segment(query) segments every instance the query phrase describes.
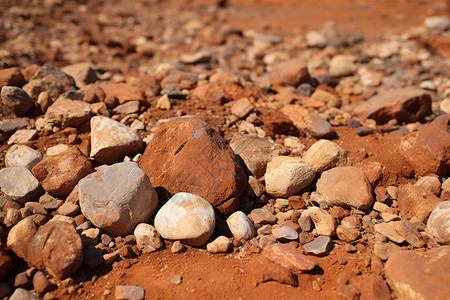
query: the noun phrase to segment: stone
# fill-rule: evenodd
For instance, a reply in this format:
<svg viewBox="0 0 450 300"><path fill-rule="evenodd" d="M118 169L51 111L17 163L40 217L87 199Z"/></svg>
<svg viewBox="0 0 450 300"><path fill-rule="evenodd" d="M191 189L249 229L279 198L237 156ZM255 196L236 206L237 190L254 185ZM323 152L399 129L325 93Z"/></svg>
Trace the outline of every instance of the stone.
<svg viewBox="0 0 450 300"><path fill-rule="evenodd" d="M124 115L135 114L133 113L138 113L140 108L140 102L136 100L132 100L134 101L128 101L124 103L117 106L112 110L114 114Z"/></svg>
<svg viewBox="0 0 450 300"><path fill-rule="evenodd" d="M376 129L371 127L363 126L357 127L355 131L358 136L366 136L370 134L372 134L376 132Z"/></svg>
<svg viewBox="0 0 450 300"><path fill-rule="evenodd" d="M423 252L407 250L400 251L392 255L387 262L385 266L386 279L389 285L399 299L446 299L450 293L450 275L448 271L450 267L450 247L440 247Z"/></svg>
<svg viewBox="0 0 450 300"><path fill-rule="evenodd" d="M283 155L288 153L288 149L274 142L269 138L261 137L254 135L250 135L237 133L233 137L230 143L230 146L233 151L242 158L249 171L257 178L259 178L265 174L267 165L273 158L279 155Z"/></svg>
<svg viewBox="0 0 450 300"><path fill-rule="evenodd" d="M313 137L317 139L322 139L331 138L335 137L336 134L329 122L322 118L319 114L315 112L311 112L305 116L303 120L304 126L298 129L304 129L307 132Z"/></svg>
<svg viewBox="0 0 450 300"><path fill-rule="evenodd" d="M39 297L32 293L22 288L17 288L12 295L11 295L9 299L12 300L39 300Z"/></svg>
<svg viewBox="0 0 450 300"><path fill-rule="evenodd" d="M372 274L363 280L361 288L362 293L360 299L363 300L391 300L391 294L388 286L381 275Z"/></svg>
<svg viewBox="0 0 450 300"><path fill-rule="evenodd" d="M340 299L348 299L357 300L361 297L361 293L360 289L353 285L349 283L347 279L343 279L346 277L341 276L338 280L338 287L336 293L337 298Z"/></svg>
<svg viewBox="0 0 450 300"><path fill-rule="evenodd" d="M103 261L105 265L109 265L113 263L116 259L118 257L118 253L117 252L113 252L111 253L107 253L103 255Z"/></svg>
<svg viewBox="0 0 450 300"><path fill-rule="evenodd" d="M341 148L340 146L333 142L328 140L320 140L315 143L304 153L303 158L305 162L312 166L318 174L338 166L345 166L349 164L349 159L346 151Z"/></svg>
<svg viewBox="0 0 450 300"><path fill-rule="evenodd" d="M15 118L13 119L7 119L3 121L0 121L0 131L9 136L16 132L17 130L22 129L31 128L31 126L30 119L26 118Z"/></svg>
<svg viewBox="0 0 450 300"><path fill-rule="evenodd" d="M69 149L69 146L64 144L59 144L48 148L46 154L47 156L52 155L57 155Z"/></svg>
<svg viewBox="0 0 450 300"><path fill-rule="evenodd" d="M98 248L93 245L88 245L88 246L84 248L84 263L90 268L96 268L102 265L104 261L103 256L102 250Z"/></svg>
<svg viewBox="0 0 450 300"><path fill-rule="evenodd" d="M290 60L277 63L272 66L272 71L270 75L270 84L275 87L290 86L296 87L302 83L309 83L310 77L306 63L300 58L295 58Z"/></svg>
<svg viewBox="0 0 450 300"><path fill-rule="evenodd" d="M0 250L0 281L3 281L8 274L12 271L14 267L12 259L9 253L1 247Z"/></svg>
<svg viewBox="0 0 450 300"><path fill-rule="evenodd" d="M414 185L407 184L399 186L397 199L400 215L408 219L416 217L423 222L430 214L435 207L439 204L440 200L435 195L428 191L426 191Z"/></svg>
<svg viewBox="0 0 450 300"><path fill-rule="evenodd" d="M396 245L395 244L389 243L376 242L374 245L374 251L373 249L374 254L382 260L386 260L395 253L402 250L403 249Z"/></svg>
<svg viewBox="0 0 450 300"><path fill-rule="evenodd" d="M358 229L350 228L346 226L339 225L336 229L336 233L339 239L346 242L350 242L354 241L360 237L361 236L361 232Z"/></svg>
<svg viewBox="0 0 450 300"><path fill-rule="evenodd" d="M431 106L431 96L427 91L413 87L408 87L388 90L372 97L366 101L361 101L355 109L355 113L360 115L365 118L374 119L379 124L384 124L392 119L396 119L399 123L403 122L408 123L413 123L421 120L432 113Z"/></svg>
<svg viewBox="0 0 450 300"><path fill-rule="evenodd" d="M362 210L370 208L373 203L372 188L366 176L362 170L356 167L350 166L345 166L341 167L336 167L330 170L323 172L316 185L317 192L322 194L326 203L334 205L339 205L347 208L351 207Z"/></svg>
<svg viewBox="0 0 450 300"><path fill-rule="evenodd" d="M422 175L435 174L442 177L450 172L450 144L447 142L450 138L450 133L446 125L440 126L431 124L427 128L414 132L402 138L401 142L398 149L400 154L405 158L407 162L414 170L415 174Z"/></svg>
<svg viewBox="0 0 450 300"><path fill-rule="evenodd" d="M36 164L42 160L42 154L38 151L31 148L25 145L13 145L7 152L5 156L5 163L6 167L25 167L31 170Z"/></svg>
<svg viewBox="0 0 450 300"><path fill-rule="evenodd" d="M347 76L351 75L358 70L358 66L355 63L356 57L352 55L336 55L331 59L329 67L329 71L332 75L341 76Z"/></svg>
<svg viewBox="0 0 450 300"><path fill-rule="evenodd" d="M88 228L90 229L83 230L80 236L82 236L81 237L83 248L85 248L90 245L94 245L93 246L97 245L99 239L100 231L98 228Z"/></svg>
<svg viewBox="0 0 450 300"><path fill-rule="evenodd" d="M202 49L192 54L188 53L185 53L180 56L180 61L185 64L194 64L205 63L209 62L213 55L212 51L209 49Z"/></svg>
<svg viewBox="0 0 450 300"><path fill-rule="evenodd" d="M450 21L448 17L446 16L432 16L434 17L429 17L424 20L424 25L427 29L434 30L432 29L446 30L450 29Z"/></svg>
<svg viewBox="0 0 450 300"><path fill-rule="evenodd" d="M444 244L450 244L450 201L443 201L436 206L431 213L428 219L427 226L428 230L439 243Z"/></svg>
<svg viewBox="0 0 450 300"><path fill-rule="evenodd" d="M59 95L71 89L75 88L75 83L74 79L60 70L55 67L49 65L45 65L38 70L31 78L27 84L22 88L33 100L37 100L38 97L41 92L46 91L53 102L57 99Z"/></svg>
<svg viewBox="0 0 450 300"><path fill-rule="evenodd" d="M88 62L80 62L82 63L77 63L65 66L60 70L73 78L75 82L77 87L81 88L89 84L94 83L99 79L95 70L95 66Z"/></svg>
<svg viewBox="0 0 450 300"><path fill-rule="evenodd" d="M136 87L134 87L125 83L115 83L111 82L100 85L101 89L105 92L106 98L112 99L112 97L116 97L121 105L122 104L128 101L132 101L136 100L142 102L146 102L140 90ZM111 107L107 104L110 109Z"/></svg>
<svg viewBox="0 0 450 300"><path fill-rule="evenodd" d="M90 156L97 161L101 163L112 163L120 161L127 155L130 156L142 151L144 147L144 143L139 135L126 126L109 118L101 116L96 116L91 119L91 151Z"/></svg>
<svg viewBox="0 0 450 300"><path fill-rule="evenodd" d="M196 117L188 116L171 119L162 125L155 133L138 163L156 187L160 186L164 188L172 195L182 191L197 195L207 200L224 215L229 215L237 209L239 204L239 197L244 193L247 182L247 176L238 158L221 135L208 124Z"/></svg>
<svg viewBox="0 0 450 300"><path fill-rule="evenodd" d="M441 184L438 178L433 176L424 176L419 179L415 184L417 186L432 193L437 196L439 196L441 191Z"/></svg>
<svg viewBox="0 0 450 300"><path fill-rule="evenodd" d="M31 285L32 283L32 282L29 277L28 278L27 272L21 272L16 275L14 279L14 287L26 287Z"/></svg>
<svg viewBox="0 0 450 300"><path fill-rule="evenodd" d="M396 230L394 226L390 223L378 223L380 224L375 224L374 227L375 231L381 234L390 240L398 244L402 244L405 240Z"/></svg>
<svg viewBox="0 0 450 300"><path fill-rule="evenodd" d="M164 95L158 99L156 104L156 108L158 109L165 110L170 110L171 108L171 103L169 98L168 95Z"/></svg>
<svg viewBox="0 0 450 300"><path fill-rule="evenodd" d="M17 224L22 218L20 210L14 207L11 207L7 209L6 217L5 215L3 222L7 227L11 227Z"/></svg>
<svg viewBox="0 0 450 300"><path fill-rule="evenodd" d="M164 246L164 244L155 228L149 224L141 223L136 226L134 233L136 239L136 243L140 250L144 253L148 253L153 252L159 249Z"/></svg>
<svg viewBox="0 0 450 300"><path fill-rule="evenodd" d="M304 272L312 271L317 264L308 257L304 255L296 248L289 244L280 244L278 243L269 245L262 250L262 255L275 263L293 271L297 271Z"/></svg>
<svg viewBox="0 0 450 300"><path fill-rule="evenodd" d="M297 277L291 270L276 263L265 257L257 256L254 260L255 264L254 265L255 270L258 270L259 280L261 282L275 281L284 284L288 284L295 287L298 286L298 282Z"/></svg>
<svg viewBox="0 0 450 300"><path fill-rule="evenodd" d="M29 169L25 167L10 167L1 170L0 175L0 186L3 193L19 203L23 204L28 201L36 201L43 192L38 180L33 175Z"/></svg>
<svg viewBox="0 0 450 300"><path fill-rule="evenodd" d="M33 287L35 291L41 294L46 292L49 291L52 286L52 285L46 276L42 271L38 271L33 277Z"/></svg>
<svg viewBox="0 0 450 300"><path fill-rule="evenodd" d="M22 116L26 114L31 108L33 104L33 102L26 92L24 92L21 88L13 86L3 86L1 89L1 98L3 105L9 108L18 116Z"/></svg>
<svg viewBox="0 0 450 300"><path fill-rule="evenodd" d="M267 210L263 208L255 208L257 209L253 209L248 217L252 220L254 224L258 224L262 225L267 224L274 224L278 221L277 220L276 216L271 213Z"/></svg>
<svg viewBox="0 0 450 300"><path fill-rule="evenodd" d="M319 235L330 236L334 236L337 225L335 219L326 211L318 207L313 206L302 212L302 216L309 216L312 220L315 226L316 232Z"/></svg>
<svg viewBox="0 0 450 300"><path fill-rule="evenodd" d="M207 251L214 254L219 253L224 253L228 252L231 246L231 240L224 236L220 236L217 238L212 242L207 244Z"/></svg>
<svg viewBox="0 0 450 300"><path fill-rule="evenodd" d="M301 154L306 146L304 143L302 143L300 139L296 137L292 137L292 136L284 139L284 146L290 149L291 154L296 155L296 156Z"/></svg>
<svg viewBox="0 0 450 300"><path fill-rule="evenodd" d="M115 296L114 294L116 300L143 300L145 296L145 291L143 288L136 286L116 286L115 292Z"/></svg>
<svg viewBox="0 0 450 300"><path fill-rule="evenodd" d="M249 240L256 236L256 230L254 226L248 217L241 211L237 211L228 217L226 221L229 228L234 237L239 240L243 239L245 240Z"/></svg>
<svg viewBox="0 0 450 300"><path fill-rule="evenodd" d="M172 283L170 284L176 285L180 285L183 281L183 277L179 276L181 275L177 275L173 277L172 277L170 281Z"/></svg>
<svg viewBox="0 0 450 300"><path fill-rule="evenodd" d="M10 137L8 141L8 145L17 144L24 144L29 142L35 139L38 135L38 134L37 130L33 129L21 129L19 130L18 130Z"/></svg>
<svg viewBox="0 0 450 300"><path fill-rule="evenodd" d="M172 246L171 248L171 252L174 253L180 253L185 251L186 249L186 247L179 241L175 241Z"/></svg>
<svg viewBox="0 0 450 300"><path fill-rule="evenodd" d="M311 254L319 256L323 256L328 255L332 248L332 244L331 240L329 236L323 236L321 235L312 241L302 246L307 254Z"/></svg>
<svg viewBox="0 0 450 300"><path fill-rule="evenodd" d="M296 231L291 228L287 226L283 226L281 227L273 228L272 231L272 235L273 235L275 239L279 240L281 242L285 242L294 241L298 239L298 234Z"/></svg>
<svg viewBox="0 0 450 300"><path fill-rule="evenodd" d="M77 147L72 147L67 150L57 155L47 156L36 165L32 170L33 174L39 181L47 192L53 196L60 197L68 196L79 181L81 179L94 171L92 164L80 151Z"/></svg>
<svg viewBox="0 0 450 300"><path fill-rule="evenodd" d="M92 115L92 111L89 104L83 101L75 100L71 100L62 96L61 96L48 108L45 114L44 118L46 123L56 126L60 128L73 127L79 127L90 119Z"/></svg>
<svg viewBox="0 0 450 300"><path fill-rule="evenodd" d="M54 221L46 224L40 227L34 236L29 248L28 261L34 266L40 270L45 270L51 275L59 279L63 279L73 274L81 267L83 260L83 251L81 239L73 225L66 222L58 221Z"/></svg>
<svg viewBox="0 0 450 300"><path fill-rule="evenodd" d="M0 69L0 89L4 86L22 86L25 80L19 68L15 67L10 68Z"/></svg>
<svg viewBox="0 0 450 300"><path fill-rule="evenodd" d="M248 98L242 98L240 99L235 101L231 107L231 113L237 117L241 119L242 119L249 115L253 110L254 109L252 104L249 100Z"/></svg>
<svg viewBox="0 0 450 300"><path fill-rule="evenodd" d="M63 205L58 208L57 213L64 216L74 217L78 214L79 210L79 206L75 204L67 202L66 201Z"/></svg>
<svg viewBox="0 0 450 300"><path fill-rule="evenodd" d="M197 247L203 246L207 241L213 232L215 225L215 214L212 205L200 196L188 193L177 193L163 205L156 215L154 223L157 231L164 239L175 240L179 240L186 244Z"/></svg>
<svg viewBox="0 0 450 300"><path fill-rule="evenodd" d="M297 157L277 156L272 159L267 165L267 169L265 175L266 189L267 193L274 197L279 197L286 198L299 192L311 184L315 176L315 170L310 165L305 163L303 159Z"/></svg>
<svg viewBox="0 0 450 300"><path fill-rule="evenodd" d="M123 162L102 168L79 181L78 188L79 203L82 212L90 222L106 233L114 236L130 234L134 230L136 225L142 222L148 222L158 204L158 197L149 179L136 163L132 162Z"/></svg>
<svg viewBox="0 0 450 300"><path fill-rule="evenodd" d="M421 236L416 228L408 221L399 221L401 222L397 222L393 223L395 230L410 244L414 247L419 248L421 248L424 244L424 242Z"/></svg>

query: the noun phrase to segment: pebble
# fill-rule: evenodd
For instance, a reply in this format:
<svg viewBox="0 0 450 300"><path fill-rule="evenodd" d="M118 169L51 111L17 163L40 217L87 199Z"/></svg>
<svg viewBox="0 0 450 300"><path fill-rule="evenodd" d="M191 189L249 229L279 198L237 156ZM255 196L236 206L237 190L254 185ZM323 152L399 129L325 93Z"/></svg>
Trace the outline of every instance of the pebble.
<svg viewBox="0 0 450 300"><path fill-rule="evenodd" d="M12 300L39 300L39 297L32 293L22 288L17 288L10 297L9 299Z"/></svg>
<svg viewBox="0 0 450 300"><path fill-rule="evenodd" d="M185 251L186 249L186 247L179 241L175 241L172 246L171 248L171 252L174 253L181 253Z"/></svg>
<svg viewBox="0 0 450 300"><path fill-rule="evenodd" d="M17 118L15 119L7 119L3 121L0 121L0 132L2 132L9 136L10 135L16 132L17 130L31 128L30 120L26 118Z"/></svg>
<svg viewBox="0 0 450 300"><path fill-rule="evenodd" d="M102 265L104 261L103 256L102 250L98 248L93 245L88 245L88 246L84 248L84 262L88 267L93 269L98 267Z"/></svg>
<svg viewBox="0 0 450 300"><path fill-rule="evenodd" d="M179 275L172 277L171 280L171 284L176 285L180 285L183 281L183 277L182 277Z"/></svg>
<svg viewBox="0 0 450 300"><path fill-rule="evenodd" d="M148 253L153 252L159 249L164 246L164 244L155 228L149 224L141 223L136 226L134 233L136 239L136 243L140 250L144 253Z"/></svg>
<svg viewBox="0 0 450 300"><path fill-rule="evenodd" d="M27 93L22 90L21 88L13 86L3 86L1 89L1 98L3 105L12 109L17 116L23 116L26 112L30 110L33 104L32 100Z"/></svg>
<svg viewBox="0 0 450 300"><path fill-rule="evenodd" d="M164 204L155 216L154 226L163 239L175 240L179 240L184 243L192 246L199 247L205 244L213 232L215 225L215 214L212 205L204 199L196 195L188 193L177 193Z"/></svg>
<svg viewBox="0 0 450 300"><path fill-rule="evenodd" d="M282 244L277 243L266 246L261 254L276 263L286 268L296 271L307 272L313 270L315 267L316 263L306 256L302 254L299 250L292 246L288 244Z"/></svg>
<svg viewBox="0 0 450 300"><path fill-rule="evenodd" d="M356 58L354 56L350 55L336 55L331 59L329 67L329 70L332 75L341 76L346 76L351 75L355 72L357 71L358 67L355 62Z"/></svg>
<svg viewBox="0 0 450 300"><path fill-rule="evenodd" d="M158 109L165 110L170 110L171 108L171 103L169 98L167 94L165 95L164 95L157 100L156 106Z"/></svg>
<svg viewBox="0 0 450 300"><path fill-rule="evenodd" d="M272 66L272 71L270 75L270 81L271 85L276 87L283 86L291 86L296 87L300 84L309 82L310 77L306 63L300 58L296 58L278 63Z"/></svg>
<svg viewBox="0 0 450 300"><path fill-rule="evenodd" d="M273 235L275 239L279 240L281 242L286 242L293 241L298 239L298 233L294 230L289 227L285 226L283 226L281 227L273 228L272 231L272 235Z"/></svg>
<svg viewBox="0 0 450 300"><path fill-rule="evenodd" d="M450 29L450 21L448 17L446 16L432 16L434 17L429 17L424 20L424 26L428 29L434 29L445 30Z"/></svg>
<svg viewBox="0 0 450 300"><path fill-rule="evenodd" d="M231 107L231 113L237 117L241 119L242 119L249 115L253 110L254 109L252 104L249 100L248 98L242 98L238 100L234 102L234 103Z"/></svg>
<svg viewBox="0 0 450 300"><path fill-rule="evenodd" d="M431 176L424 176L419 179L415 184L417 186L432 193L437 196L439 196L441 192L441 183L437 177Z"/></svg>
<svg viewBox="0 0 450 300"><path fill-rule="evenodd" d="M335 219L326 211L320 208L313 206L302 212L302 216L304 215L310 217L314 223L317 234L327 236L334 236L337 225Z"/></svg>
<svg viewBox="0 0 450 300"><path fill-rule="evenodd" d="M43 192L39 182L27 167L11 167L0 170L0 183L1 191L7 196L21 204L23 204L28 201L36 201Z"/></svg>
<svg viewBox="0 0 450 300"><path fill-rule="evenodd" d="M115 293L114 295L116 300L143 300L145 296L145 290L142 288L138 286L116 286Z"/></svg>
<svg viewBox="0 0 450 300"><path fill-rule="evenodd" d="M15 132L8 140L8 145L17 144L25 144L36 139L38 135L38 131L34 129L20 129Z"/></svg>
<svg viewBox="0 0 450 300"><path fill-rule="evenodd" d="M75 127L79 127L90 119L92 115L92 111L88 103L81 101L77 100L73 100L60 96L54 103L50 105L47 110L44 117L44 123L60 128Z"/></svg>
<svg viewBox="0 0 450 300"><path fill-rule="evenodd" d="M211 253L224 253L228 252L230 248L232 243L231 240L224 236L220 236L217 238L212 242L207 244L207 251Z"/></svg>
<svg viewBox="0 0 450 300"><path fill-rule="evenodd" d="M398 244L402 244L405 240L395 229L395 227L390 223L378 223L380 224L375 224L374 227L375 231L381 234L390 240Z"/></svg>
<svg viewBox="0 0 450 300"><path fill-rule="evenodd" d="M27 261L28 259L28 251L33 238L37 230L37 228L31 217L27 217L19 222L10 230L8 235L6 244L8 248L12 250L17 256Z"/></svg>
<svg viewBox="0 0 450 300"><path fill-rule="evenodd" d="M350 242L354 241L360 237L361 236L361 232L358 230L353 228L345 227L347 226L338 225L336 229L336 233L339 239L346 242Z"/></svg>
<svg viewBox="0 0 450 300"><path fill-rule="evenodd" d="M239 239L249 240L256 236L256 230L254 226L246 214L241 211L237 211L229 216L226 221L229 228L233 235L236 239L241 240Z"/></svg>
<svg viewBox="0 0 450 300"><path fill-rule="evenodd" d="M329 169L339 166L344 166L349 164L349 159L346 151L341 148L340 146L333 142L328 140L320 140L312 145L303 155L304 160L315 169L317 173L321 173Z"/></svg>
<svg viewBox="0 0 450 300"><path fill-rule="evenodd" d="M52 286L52 285L44 273L40 271L38 271L33 277L33 287L35 291L41 294L46 292L49 291Z"/></svg>
<svg viewBox="0 0 450 300"><path fill-rule="evenodd" d="M332 244L331 240L329 236L320 236L308 243L303 245L303 247L306 252L306 253L315 255L320 256L328 255L332 248Z"/></svg>
<svg viewBox="0 0 450 300"><path fill-rule="evenodd" d="M436 206L428 218L427 227L428 230L439 243L444 244L450 244L450 201L443 201Z"/></svg>

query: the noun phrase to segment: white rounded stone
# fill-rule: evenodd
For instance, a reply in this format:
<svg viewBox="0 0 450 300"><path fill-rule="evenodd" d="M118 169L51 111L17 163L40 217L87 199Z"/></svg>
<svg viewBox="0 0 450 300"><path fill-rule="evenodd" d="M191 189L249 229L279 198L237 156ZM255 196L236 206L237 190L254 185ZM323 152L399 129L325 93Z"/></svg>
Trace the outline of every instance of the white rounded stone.
<svg viewBox="0 0 450 300"><path fill-rule="evenodd" d="M140 250L144 253L149 253L155 251L159 249L164 245L156 229L150 224L140 223L135 227L134 234L136 238L136 243Z"/></svg>
<svg viewBox="0 0 450 300"><path fill-rule="evenodd" d="M254 226L250 220L243 211L237 211L228 217L226 221L231 232L236 239L240 239L249 240L256 236L256 230Z"/></svg>
<svg viewBox="0 0 450 300"><path fill-rule="evenodd" d="M340 146L333 142L328 140L320 140L312 145L303 155L304 160L315 169L317 173L322 173L322 172L337 166L344 166L349 164L348 156L345 150L343 150Z"/></svg>

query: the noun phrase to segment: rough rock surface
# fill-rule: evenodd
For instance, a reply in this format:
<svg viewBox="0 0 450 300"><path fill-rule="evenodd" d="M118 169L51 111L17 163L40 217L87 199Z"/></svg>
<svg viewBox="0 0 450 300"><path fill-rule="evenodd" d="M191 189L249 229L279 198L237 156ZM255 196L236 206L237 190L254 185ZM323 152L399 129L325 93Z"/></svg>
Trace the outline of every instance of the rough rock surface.
<svg viewBox="0 0 450 300"><path fill-rule="evenodd" d="M124 156L129 155L133 155L143 150L144 144L140 136L125 125L106 117L96 116L91 119L91 151L90 156L97 161L101 163L110 163L117 162L123 159Z"/></svg>
<svg viewBox="0 0 450 300"><path fill-rule="evenodd" d="M131 233L139 223L149 221L158 204L158 197L149 179L136 163L132 162L123 162L102 168L96 172L91 174L79 181L78 188L78 196L82 213L96 226L108 234L115 235L125 235Z"/></svg>
<svg viewBox="0 0 450 300"><path fill-rule="evenodd" d="M163 205L156 215L154 221L156 230L163 238L173 240L179 240L186 244L199 247L205 244L213 232L215 225L215 215L214 210L210 203L199 196L188 193L177 193Z"/></svg>
<svg viewBox="0 0 450 300"><path fill-rule="evenodd" d="M13 227L10 231L8 235L7 242L7 246L19 257L27 261L28 261L28 252L34 236L37 230L37 228L31 217L29 217L22 220Z"/></svg>
<svg viewBox="0 0 450 300"><path fill-rule="evenodd" d="M29 96L21 88L12 86L5 86L1 88L1 102L6 106L13 110L17 116L22 116L28 111L29 111L33 104L33 102Z"/></svg>
<svg viewBox="0 0 450 300"><path fill-rule="evenodd" d="M28 201L32 201L37 199L43 192L38 180L33 175L29 169L25 167L11 167L0 170L0 183L1 191L12 199L22 204Z"/></svg>
<svg viewBox="0 0 450 300"><path fill-rule="evenodd" d="M240 197L245 189L247 177L239 161L226 142L211 126L195 117L184 117L171 120L161 126L149 144L140 160L139 164L149 177L155 187L162 186L172 194L183 191L198 195L208 201L223 214L230 214L237 209Z"/></svg>
<svg viewBox="0 0 450 300"><path fill-rule="evenodd" d="M31 148L25 145L13 145L8 151L5 156L5 163L6 167L17 167L22 166L27 168L31 170L34 166L42 160L42 154L38 151Z"/></svg>
<svg viewBox="0 0 450 300"><path fill-rule="evenodd" d="M161 248L164 244L155 228L149 224L142 223L137 225L134 231L134 235L136 238L136 243L140 250L144 253L149 253L157 250Z"/></svg>
<svg viewBox="0 0 450 300"><path fill-rule="evenodd" d="M83 101L76 100L72 100L61 96L47 109L44 119L47 124L53 125L61 128L72 127L78 127L89 120L92 115L92 111L89 104Z"/></svg>
<svg viewBox="0 0 450 300"><path fill-rule="evenodd" d="M436 239L439 243L444 244L450 244L450 201L443 201L436 206L431 213L428 219L427 226L428 230Z"/></svg>
<svg viewBox="0 0 450 300"><path fill-rule="evenodd" d="M347 152L334 142L327 140L320 140L312 145L303 155L304 160L315 169L317 173L322 173L322 172L335 167L348 165L349 163Z"/></svg>
<svg viewBox="0 0 450 300"><path fill-rule="evenodd" d="M425 220L439 203L440 199L430 192L424 190L419 187L409 184L401 185L398 190L398 207L400 214L408 219L415 217L421 221Z"/></svg>
<svg viewBox="0 0 450 300"><path fill-rule="evenodd" d="M62 221L52 221L39 228L30 244L28 261L37 268L41 270L45 270L53 276L59 279L62 279L71 275L77 271L81 267L83 260L83 250L81 240L73 225Z"/></svg>
<svg viewBox="0 0 450 300"><path fill-rule="evenodd" d="M44 189L50 194L54 196L68 196L79 180L83 178L94 171L91 163L77 148L73 147L57 155L47 156L32 169L33 174L39 181Z"/></svg>

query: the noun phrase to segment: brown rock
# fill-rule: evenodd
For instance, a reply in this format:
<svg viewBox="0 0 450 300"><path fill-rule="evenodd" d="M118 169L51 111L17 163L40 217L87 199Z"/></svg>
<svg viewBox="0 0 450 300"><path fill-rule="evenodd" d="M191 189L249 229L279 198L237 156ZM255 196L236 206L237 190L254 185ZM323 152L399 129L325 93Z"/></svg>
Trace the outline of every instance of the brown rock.
<svg viewBox="0 0 450 300"><path fill-rule="evenodd" d="M94 171L91 163L77 148L73 147L57 155L51 156L47 156L32 169L33 175L38 179L45 190L50 194L54 196L67 196L72 190L78 182L78 181Z"/></svg>
<svg viewBox="0 0 450 300"><path fill-rule="evenodd" d="M435 195L416 186L409 184L401 185L398 190L398 207L401 215L406 218L410 219L415 216L422 222L427 218L435 207L439 204L440 200Z"/></svg>
<svg viewBox="0 0 450 300"><path fill-rule="evenodd" d="M27 261L28 259L28 251L31 243L37 230L35 223L33 221L32 217L27 217L16 224L10 231L8 235L7 242L7 247L13 251L17 256Z"/></svg>
<svg viewBox="0 0 450 300"><path fill-rule="evenodd" d="M305 272L313 270L316 264L309 258L301 253L300 251L289 244L281 244L277 243L265 247L262 253L262 255L266 257L276 263L280 265L293 271L298 271Z"/></svg>
<svg viewBox="0 0 450 300"><path fill-rule="evenodd" d="M83 259L83 252L81 239L73 225L62 221L52 221L40 227L33 239L29 251L29 262L40 270L46 269L48 273L57 278L62 279L73 274L81 267Z"/></svg>
<svg viewBox="0 0 450 300"><path fill-rule="evenodd" d="M125 83L107 83L100 86L105 93L107 98L110 97L117 97L120 104L130 101L137 100L141 102L146 102L138 88L129 85Z"/></svg>
<svg viewBox="0 0 450 300"><path fill-rule="evenodd" d="M363 300L370 300L374 299L385 300L390 300L391 298L389 287L383 279L383 277L379 275L372 274L363 280L361 288L362 292L360 299Z"/></svg>
<svg viewBox="0 0 450 300"><path fill-rule="evenodd" d="M277 264L274 262L264 257L259 256L255 258L255 270L258 270L259 281L263 282L274 281L284 284L288 284L295 287L298 285L297 278L292 272L292 271L287 268Z"/></svg>
<svg viewBox="0 0 450 300"><path fill-rule="evenodd" d="M222 87L218 84L204 84L196 87L190 91L190 98L195 101L201 101L205 103L209 103L213 104L220 105L224 104L229 101Z"/></svg>
<svg viewBox="0 0 450 300"><path fill-rule="evenodd" d="M4 86L19 86L23 84L24 82L24 78L22 74L18 68L16 67L11 67L13 68L9 68L0 70L0 89Z"/></svg>
<svg viewBox="0 0 450 300"><path fill-rule="evenodd" d="M73 100L68 99L64 97L59 97L47 110L45 116L45 122L62 128L71 127L78 127L89 120L91 116L92 111L88 103L83 101Z"/></svg>
<svg viewBox="0 0 450 300"><path fill-rule="evenodd" d="M228 215L235 211L239 204L239 198L244 191L247 181L245 172L237 158L223 138L208 124L195 117L182 117L173 119L164 124L160 127L147 147L139 162L140 166L149 177L155 187L162 186L172 194L182 191L198 195L207 200L221 212Z"/></svg>
<svg viewBox="0 0 450 300"><path fill-rule="evenodd" d="M278 63L272 66L272 72L270 77L270 81L271 85L275 87L284 86L292 86L296 87L302 83L309 83L310 77L306 63L300 58L297 58Z"/></svg>
<svg viewBox="0 0 450 300"><path fill-rule="evenodd" d="M372 97L368 100L359 104L355 109L355 113L362 115L367 118L374 119L379 124L386 124L390 119L395 119L401 122L413 123L421 120L432 113L431 106L431 96L424 90L411 87L392 90L390 90Z"/></svg>
<svg viewBox="0 0 450 300"><path fill-rule="evenodd" d="M447 299L450 294L450 273L447 271L450 270L450 247L445 246L436 248L423 253L421 252L405 250L397 252L390 257L385 266L386 278L389 285L399 299Z"/></svg>

